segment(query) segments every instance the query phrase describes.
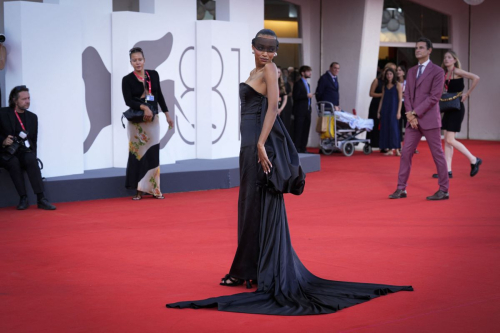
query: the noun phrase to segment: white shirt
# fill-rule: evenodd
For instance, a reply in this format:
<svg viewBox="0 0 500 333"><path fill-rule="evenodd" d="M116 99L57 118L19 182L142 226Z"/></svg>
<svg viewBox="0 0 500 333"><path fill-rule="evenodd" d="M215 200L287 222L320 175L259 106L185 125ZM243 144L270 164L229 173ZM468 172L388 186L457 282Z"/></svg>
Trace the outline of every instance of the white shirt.
<svg viewBox="0 0 500 333"><path fill-rule="evenodd" d="M336 79L336 75L335 77L331 72L332 71L328 71L328 72L335 83Z"/></svg>
<svg viewBox="0 0 500 333"><path fill-rule="evenodd" d="M419 63L418 65L420 66L420 65L424 66L421 68L421 75L423 74L426 68L430 61L430 59L429 59L422 64ZM418 73L418 66L417 68L417 75Z"/></svg>

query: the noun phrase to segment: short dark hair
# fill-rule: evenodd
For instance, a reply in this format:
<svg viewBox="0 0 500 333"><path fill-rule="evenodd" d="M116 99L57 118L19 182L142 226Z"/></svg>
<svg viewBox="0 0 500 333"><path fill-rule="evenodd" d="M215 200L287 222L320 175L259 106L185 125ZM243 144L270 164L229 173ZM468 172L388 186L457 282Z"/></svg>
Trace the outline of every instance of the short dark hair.
<svg viewBox="0 0 500 333"><path fill-rule="evenodd" d="M17 86L12 89L9 96L9 107L11 108L15 108L16 104L15 104L19 96L19 93L23 91L29 92L29 89L24 85L19 85L21 86Z"/></svg>
<svg viewBox="0 0 500 333"><path fill-rule="evenodd" d="M133 48L129 50L129 56L131 60L131 55L135 53L139 53L139 51L142 55L144 59L145 58L144 55L142 48L138 47L133 47Z"/></svg>
<svg viewBox="0 0 500 333"><path fill-rule="evenodd" d="M385 70L383 79L384 81L384 85L391 83L394 85L397 83L397 80L395 71L390 67L389 67ZM393 74L393 79L389 82L387 78L387 73L390 72Z"/></svg>
<svg viewBox="0 0 500 333"><path fill-rule="evenodd" d="M423 37L420 37L417 41L416 43L421 42L425 42L426 44L427 49L433 49L433 45L431 41L427 38Z"/></svg>
<svg viewBox="0 0 500 333"><path fill-rule="evenodd" d="M301 73L308 71L312 71L312 68L310 66L304 65L300 67L299 72L301 76L303 74Z"/></svg>
<svg viewBox="0 0 500 333"><path fill-rule="evenodd" d="M405 66L401 64L396 67L402 68L401 69L405 74L404 73L404 78L406 78L407 71Z"/></svg>
<svg viewBox="0 0 500 333"><path fill-rule="evenodd" d="M341 65L337 62L332 62L330 66L331 69L334 65Z"/></svg>

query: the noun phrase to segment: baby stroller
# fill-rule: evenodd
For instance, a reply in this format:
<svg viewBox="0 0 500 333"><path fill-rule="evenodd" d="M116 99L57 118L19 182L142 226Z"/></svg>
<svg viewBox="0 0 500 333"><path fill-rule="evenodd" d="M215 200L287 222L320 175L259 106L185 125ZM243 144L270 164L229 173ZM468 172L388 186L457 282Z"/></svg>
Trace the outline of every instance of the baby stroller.
<svg viewBox="0 0 500 333"><path fill-rule="evenodd" d="M320 149L323 154L329 155L337 151L342 151L344 155L348 157L353 155L356 146L361 143L364 143L363 151L366 155L371 154L372 150L369 139L359 139L355 137L360 134L373 129L373 120L360 118L350 113L342 111L334 111L334 107L332 103L325 101L321 101L316 104L317 108L318 120L316 131L320 134Z"/></svg>

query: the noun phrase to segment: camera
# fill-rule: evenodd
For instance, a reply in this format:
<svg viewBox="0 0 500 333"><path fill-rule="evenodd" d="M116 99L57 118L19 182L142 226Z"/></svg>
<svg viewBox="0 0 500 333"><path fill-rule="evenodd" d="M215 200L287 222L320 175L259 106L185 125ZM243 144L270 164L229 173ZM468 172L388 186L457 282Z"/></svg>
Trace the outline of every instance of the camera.
<svg viewBox="0 0 500 333"><path fill-rule="evenodd" d="M27 147L29 147L29 142L28 145L26 139L27 141L28 134L27 132L21 131L18 136L13 136L12 141L13 139L13 143L11 145L7 146L6 150L9 154L13 155L16 153L20 146Z"/></svg>
<svg viewBox="0 0 500 333"><path fill-rule="evenodd" d="M4 43L6 39L4 34L0 34L0 43Z"/></svg>

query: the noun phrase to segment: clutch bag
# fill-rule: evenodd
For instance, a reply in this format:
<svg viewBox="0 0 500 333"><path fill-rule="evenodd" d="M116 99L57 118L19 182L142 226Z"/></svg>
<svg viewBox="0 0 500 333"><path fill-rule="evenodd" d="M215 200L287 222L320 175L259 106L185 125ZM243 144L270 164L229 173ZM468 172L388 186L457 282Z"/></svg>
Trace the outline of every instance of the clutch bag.
<svg viewBox="0 0 500 333"><path fill-rule="evenodd" d="M122 125L125 129L125 126L123 122L123 118L125 118L130 122L135 123L139 123L144 122L144 111L140 110L135 110L131 108L124 112L123 111L122 119L121 117ZM153 116L151 121L153 121L155 117L158 113L158 109L152 105L151 104L147 104L153 114Z"/></svg>
<svg viewBox="0 0 500 333"><path fill-rule="evenodd" d="M443 93L439 102L439 105L441 112L454 111L459 111L461 108L461 104L460 106L461 101L460 96L462 95L462 91L457 93Z"/></svg>

